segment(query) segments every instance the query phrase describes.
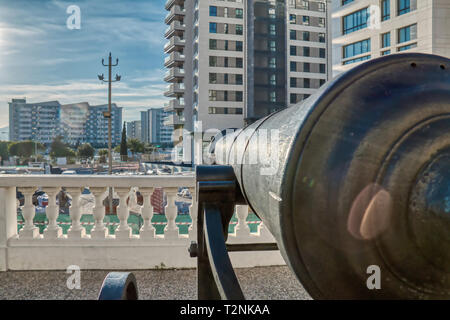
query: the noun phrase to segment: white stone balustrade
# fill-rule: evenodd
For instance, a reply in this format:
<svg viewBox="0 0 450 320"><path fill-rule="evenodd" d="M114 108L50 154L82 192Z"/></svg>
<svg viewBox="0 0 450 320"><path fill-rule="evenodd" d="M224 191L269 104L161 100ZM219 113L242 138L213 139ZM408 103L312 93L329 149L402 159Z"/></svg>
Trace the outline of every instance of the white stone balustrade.
<svg viewBox="0 0 450 320"><path fill-rule="evenodd" d="M196 259L190 258L187 249L191 241L197 241L197 209L194 175L134 176L108 176L86 175L81 176L43 175L0 175L0 270L64 270L70 265L77 265L84 269L145 269L157 267L183 268L196 266ZM237 206L238 224L230 238L232 242L246 243L250 242L273 241L269 231L261 227L257 234L251 233L246 221L248 214L247 206ZM278 252L231 253L232 262L236 267L285 264ZM163 234L157 235L152 220L155 212L150 199L156 188L163 188L167 201L165 212L167 221ZM41 235L33 220L35 216L35 207L33 203L33 194L39 188L47 193L49 202L45 210L48 223ZM107 196L109 186L114 189L114 198L120 198L116 216L120 222L111 235L105 222L105 211L104 200ZM70 224L65 235L58 224L59 208L57 197L63 186L72 199L69 210ZM138 206L143 223L137 234L133 234L128 221L130 214L130 204L134 190L139 190L143 198L142 206ZM83 214L80 200L83 188L89 188L93 203L92 214L94 222L90 232L86 231L85 223L80 222ZM180 234L179 227L176 222L178 211L175 201L182 201L190 202L189 213L192 221L187 234ZM23 219L23 226L18 233L16 189L24 194L24 202L21 208ZM180 187L188 188L193 200L180 199L177 194Z"/></svg>

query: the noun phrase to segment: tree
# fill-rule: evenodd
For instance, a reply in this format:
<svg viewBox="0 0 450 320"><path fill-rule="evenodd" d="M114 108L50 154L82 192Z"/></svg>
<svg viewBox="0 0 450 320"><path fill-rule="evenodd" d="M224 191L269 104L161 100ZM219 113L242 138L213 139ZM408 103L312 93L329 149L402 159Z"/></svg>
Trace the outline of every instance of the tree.
<svg viewBox="0 0 450 320"><path fill-rule="evenodd" d="M127 144L129 147L129 148L132 153L143 153L145 150L145 144L138 139L134 138L128 140Z"/></svg>
<svg viewBox="0 0 450 320"><path fill-rule="evenodd" d="M13 142L9 144L8 149L9 154L15 156L28 158L32 156L31 155L35 154L35 149L39 150L40 151L45 150L45 146L43 144L29 140L25 141L23 141Z"/></svg>
<svg viewBox="0 0 450 320"><path fill-rule="evenodd" d="M57 136L53 141L51 144L50 149L50 155L52 158L63 157L76 157L76 153L67 145L63 142L63 136Z"/></svg>
<svg viewBox="0 0 450 320"><path fill-rule="evenodd" d="M102 149L98 151L98 155L100 156L99 162L102 163L106 163L106 161L108 154L108 149Z"/></svg>
<svg viewBox="0 0 450 320"><path fill-rule="evenodd" d="M8 149L10 142L8 141L0 141L0 151L1 163L3 166L3 162L4 160L9 158L9 153Z"/></svg>
<svg viewBox="0 0 450 320"><path fill-rule="evenodd" d="M120 154L123 161L126 161L128 152L126 134L126 122L124 122L123 126L121 143L120 146Z"/></svg>
<svg viewBox="0 0 450 320"><path fill-rule="evenodd" d="M95 153L95 149L88 143L86 143L81 145L80 145L77 150L79 158L91 158L93 157Z"/></svg>

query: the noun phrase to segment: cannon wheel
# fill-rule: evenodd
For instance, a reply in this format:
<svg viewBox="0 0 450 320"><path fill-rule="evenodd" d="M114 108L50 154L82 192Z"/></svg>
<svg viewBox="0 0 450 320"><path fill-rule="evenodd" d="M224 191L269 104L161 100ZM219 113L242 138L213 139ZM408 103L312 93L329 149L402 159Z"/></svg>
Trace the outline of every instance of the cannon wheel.
<svg viewBox="0 0 450 320"><path fill-rule="evenodd" d="M102 286L97 300L138 300L138 291L135 277L133 273L127 272L110 272L105 278L102 284Z"/></svg>

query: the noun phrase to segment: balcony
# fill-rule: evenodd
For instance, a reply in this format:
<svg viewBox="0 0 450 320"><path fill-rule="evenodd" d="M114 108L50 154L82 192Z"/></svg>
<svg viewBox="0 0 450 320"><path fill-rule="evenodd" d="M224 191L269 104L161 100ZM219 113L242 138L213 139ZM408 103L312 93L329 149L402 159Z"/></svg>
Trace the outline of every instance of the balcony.
<svg viewBox="0 0 450 320"><path fill-rule="evenodd" d="M164 47L164 52L167 54L171 53L174 51L179 51L183 49L185 45L185 40L177 36L173 36L169 41Z"/></svg>
<svg viewBox="0 0 450 320"><path fill-rule="evenodd" d="M170 10L171 9L173 5L183 5L185 1L186 0L167 0L165 4L165 8L166 10Z"/></svg>
<svg viewBox="0 0 450 320"><path fill-rule="evenodd" d="M171 37L175 35L180 36L182 36L184 33L185 29L185 25L180 22L181 21L176 20L174 21L172 21L172 22L165 32L165 38L169 39Z"/></svg>
<svg viewBox="0 0 450 320"><path fill-rule="evenodd" d="M172 68L165 73L164 81L167 82L179 82L183 80L185 76L185 74L184 69L178 68Z"/></svg>
<svg viewBox="0 0 450 320"><path fill-rule="evenodd" d="M177 126L184 125L185 121L184 116L179 116L175 114L173 114L168 116L164 119L164 120L163 124L166 126Z"/></svg>
<svg viewBox="0 0 450 320"><path fill-rule="evenodd" d="M148 269L164 267L171 268L192 268L196 266L196 260L189 257L187 249L191 241L196 241L196 215L195 177L189 173L177 175L170 174L158 176L98 176L94 175L82 176L40 175L0 175L0 271L11 270L64 270L71 265L77 265L83 270ZM274 242L273 237L256 218L250 221L248 206L236 206L236 214L229 231L229 243ZM274 265L285 265L279 251L268 252L230 253L234 267L248 267ZM48 204L43 214L46 220L38 223L36 209L32 201L33 193L39 186L48 196ZM105 215L104 199L107 195L107 187L113 187L115 196L118 200L117 213ZM71 205L67 213L60 214L57 202L57 196L63 186L71 199ZM165 193L167 200L162 213L152 206L151 196L158 192L162 204L161 189ZM188 214L180 214L176 203L181 200L189 203ZM177 192L181 186L189 190L192 197L188 198ZM17 188L25 196L21 206L16 197ZM142 196L141 206L136 199L136 189ZM132 223L139 217L143 221L137 225ZM90 191L89 195L84 193L85 187ZM87 223L87 216L92 220ZM117 222L112 222L113 216Z"/></svg>
<svg viewBox="0 0 450 320"><path fill-rule="evenodd" d="M184 83L174 83L167 86L167 91L163 94L167 97L175 97L183 95L185 90Z"/></svg>
<svg viewBox="0 0 450 320"><path fill-rule="evenodd" d="M181 109L181 110L185 108L184 102L179 102L181 101L177 99L173 99L168 102L170 103L165 104L164 109L165 112L172 112L176 110Z"/></svg>
<svg viewBox="0 0 450 320"><path fill-rule="evenodd" d="M177 20L181 21L184 19L185 15L185 9L182 7L178 5L174 5L176 6L172 6L172 7L167 15L166 14L165 20L165 24L169 25L172 21Z"/></svg>
<svg viewBox="0 0 450 320"><path fill-rule="evenodd" d="M165 67L170 68L177 66L181 66L183 65L185 60L185 56L175 51L176 52L172 52L169 56L168 55L165 59L164 63Z"/></svg>

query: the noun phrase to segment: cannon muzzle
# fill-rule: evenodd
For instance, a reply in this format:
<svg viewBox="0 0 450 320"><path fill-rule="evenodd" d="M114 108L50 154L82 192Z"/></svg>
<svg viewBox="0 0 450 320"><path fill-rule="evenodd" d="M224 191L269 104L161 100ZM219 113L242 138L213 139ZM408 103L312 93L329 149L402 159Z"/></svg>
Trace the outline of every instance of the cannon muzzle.
<svg viewBox="0 0 450 320"><path fill-rule="evenodd" d="M254 212L260 217L276 239L284 259L313 298L408 298L450 298L450 60L439 56L420 54L398 54L375 59L354 68L328 83L302 103L268 116L233 134L225 136L215 143L215 158L217 163L232 166L243 196ZM376 270L380 280L372 282Z"/></svg>

